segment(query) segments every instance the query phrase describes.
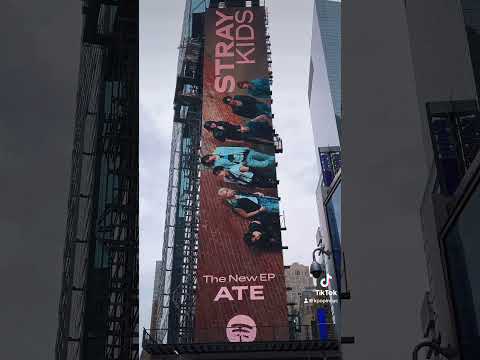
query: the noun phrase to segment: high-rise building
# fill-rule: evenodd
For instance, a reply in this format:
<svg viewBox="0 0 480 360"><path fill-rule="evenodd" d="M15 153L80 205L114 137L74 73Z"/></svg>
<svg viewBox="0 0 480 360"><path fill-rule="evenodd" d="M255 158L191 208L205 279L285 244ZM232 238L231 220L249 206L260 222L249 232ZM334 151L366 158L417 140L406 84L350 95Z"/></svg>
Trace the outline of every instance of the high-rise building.
<svg viewBox="0 0 480 360"><path fill-rule="evenodd" d="M328 239L328 227L324 205L324 201L330 191L330 187L341 166L341 154L339 136L339 125L338 121L341 117L341 97L340 86L341 82L340 69L341 36L340 31L340 12L341 2L330 0L317 0L314 4L308 92L313 133L318 163L319 176L316 194L317 198L317 205L320 222L320 227L318 239L323 238Z"/></svg>
<svg viewBox="0 0 480 360"><path fill-rule="evenodd" d="M171 150L171 160L168 187L168 193L161 268L162 302L159 306L162 314L152 334L159 343L168 343L187 342L193 335L193 315L195 308L195 299L199 214L199 154L202 112L202 78L203 32L204 13L208 7L208 1L194 0L187 0L180 43L174 104L174 119Z"/></svg>
<svg viewBox="0 0 480 360"><path fill-rule="evenodd" d="M344 198L352 199L342 211L343 233L346 271L351 284L351 300L342 304L343 328L356 334L356 344L342 349L345 360L363 358L388 358L393 360L409 358L420 359L476 359L480 356L478 324L479 302L478 242L479 226L474 214L478 209L479 140L478 103L478 23L480 8L476 1L427 1L410 1L362 3L346 3L343 9L343 67L350 75L344 77L344 87L342 92L344 124L342 135L344 168L348 173L343 182Z"/></svg>
<svg viewBox="0 0 480 360"><path fill-rule="evenodd" d="M71 178L64 254L62 287L59 308L59 321L55 356L56 360L138 359L138 137L138 1L120 1L84 0L82 9L83 23L80 68L79 72Z"/></svg>
<svg viewBox="0 0 480 360"><path fill-rule="evenodd" d="M426 157L429 174L422 201L421 214L428 279L429 284L422 309L422 333L426 342L423 346L432 349L439 347L451 352L451 359L473 360L480 357L480 306L480 279L476 260L480 254L480 248L477 241L480 228L475 215L479 208L478 174L480 167L480 114L478 104L480 84L480 37L480 6L477 2L463 0L457 2L437 3L429 0L425 5L412 4L406 8L419 117L422 126ZM447 25L436 31L430 28L433 14L436 20ZM448 54L443 53L448 48Z"/></svg>
<svg viewBox="0 0 480 360"><path fill-rule="evenodd" d="M314 19L315 36L318 37L318 28L320 33L321 39L329 83L331 96L337 125L338 133L341 134L341 1L337 0L315 0L314 5L315 16Z"/></svg>
<svg viewBox="0 0 480 360"><path fill-rule="evenodd" d="M160 329L161 325L160 324L164 308L163 307L163 295L165 279L165 271L162 271L162 260L156 262L154 283L153 292L150 327L151 331L155 331L155 329Z"/></svg>
<svg viewBox="0 0 480 360"><path fill-rule="evenodd" d="M285 279L286 285L289 290L287 294L287 302L290 304L295 304L294 307L298 310L302 301L302 292L306 289L314 287L314 283L312 278L310 275L308 266L297 263L293 263L285 269Z"/></svg>
<svg viewBox="0 0 480 360"><path fill-rule="evenodd" d="M332 320L337 336L341 338L340 306L339 302L342 291L346 291L345 287L342 288L343 255L341 245L340 211L341 185L341 150L340 146L341 112L341 2L332 0L315 0L314 5L308 93L312 125L319 172L316 193L317 207L320 226L316 233L316 244L332 254L329 256L322 255L320 262L324 264L326 273L334 278L329 287L340 295L330 303L329 315Z"/></svg>
<svg viewBox="0 0 480 360"><path fill-rule="evenodd" d="M299 337L293 332L289 322L287 300L287 281L284 269L281 233L285 228L280 209L281 203L277 188L276 166L277 154L282 152L281 140L274 128L271 94L272 74L268 13L262 0L199 1L187 0L181 40L174 103L174 121L165 231L162 258L162 271L164 275L162 314L160 329L144 330L142 348L154 359L176 359L182 357L197 359L219 356L225 359L251 358L338 359L339 349L337 338L320 338L317 331L310 331Z"/></svg>
<svg viewBox="0 0 480 360"><path fill-rule="evenodd" d="M287 289L287 298L289 309L289 322L292 329L292 338L302 340L308 340L313 337L323 339L336 338L334 323L331 313L328 296L317 294L317 289L322 291L322 287L315 287L314 282L309 270L309 267L298 263L294 263L286 267L285 272L285 278Z"/></svg>

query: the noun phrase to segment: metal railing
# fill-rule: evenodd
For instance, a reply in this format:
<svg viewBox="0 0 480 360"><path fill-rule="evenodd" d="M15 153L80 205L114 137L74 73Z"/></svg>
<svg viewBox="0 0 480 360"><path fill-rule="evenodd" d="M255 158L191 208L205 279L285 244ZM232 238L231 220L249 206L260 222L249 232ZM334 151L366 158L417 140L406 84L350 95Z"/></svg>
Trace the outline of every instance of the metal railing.
<svg viewBox="0 0 480 360"><path fill-rule="evenodd" d="M237 343L246 342L265 342L306 341L321 341L329 342L338 340L334 330L335 324L331 323L326 323L310 325L297 325L292 323L288 326L251 326L247 324L239 324L229 327L220 327L198 328L194 330L195 335L191 344L220 343L226 343L233 342ZM169 329L143 329L143 347L147 347L153 345L167 344L165 335Z"/></svg>

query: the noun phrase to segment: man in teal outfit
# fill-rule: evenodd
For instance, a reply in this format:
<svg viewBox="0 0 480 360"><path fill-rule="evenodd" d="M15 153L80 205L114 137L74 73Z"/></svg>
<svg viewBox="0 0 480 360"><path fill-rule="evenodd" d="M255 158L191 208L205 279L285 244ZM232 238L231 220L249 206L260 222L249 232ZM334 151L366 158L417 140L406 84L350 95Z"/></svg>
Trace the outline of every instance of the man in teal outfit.
<svg viewBox="0 0 480 360"><path fill-rule="evenodd" d="M275 166L275 156L256 151L246 147L217 147L213 153L211 154L204 155L201 159L202 164L209 167L215 167L220 166L228 170L231 167L238 164L253 168L271 168Z"/></svg>
<svg viewBox="0 0 480 360"><path fill-rule="evenodd" d="M238 81L237 86L241 89L246 89L249 95L260 98L268 98L271 96L270 85L270 81L266 78L260 78L249 81Z"/></svg>

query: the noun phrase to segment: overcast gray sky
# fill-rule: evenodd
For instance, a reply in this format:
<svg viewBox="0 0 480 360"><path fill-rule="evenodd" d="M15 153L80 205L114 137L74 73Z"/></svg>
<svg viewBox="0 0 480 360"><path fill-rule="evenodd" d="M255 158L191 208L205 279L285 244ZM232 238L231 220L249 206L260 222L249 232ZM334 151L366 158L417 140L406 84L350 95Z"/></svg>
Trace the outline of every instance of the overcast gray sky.
<svg viewBox="0 0 480 360"><path fill-rule="evenodd" d="M274 77L273 88L275 127L283 139L284 153L278 156L278 176L280 180L279 192L282 199L281 207L286 213L287 231L283 233L284 241L289 248L285 253L285 263L297 261L309 264L318 222L314 193L318 176L308 104L307 92L312 20L313 16L313 0L298 0L293 11L291 3L283 0L271 0L266 2L269 12ZM175 85L178 50L185 1L170 1L142 0L140 6L140 197L140 327L149 327L155 265L155 261L161 258L170 151L171 134L173 115L173 94Z"/></svg>

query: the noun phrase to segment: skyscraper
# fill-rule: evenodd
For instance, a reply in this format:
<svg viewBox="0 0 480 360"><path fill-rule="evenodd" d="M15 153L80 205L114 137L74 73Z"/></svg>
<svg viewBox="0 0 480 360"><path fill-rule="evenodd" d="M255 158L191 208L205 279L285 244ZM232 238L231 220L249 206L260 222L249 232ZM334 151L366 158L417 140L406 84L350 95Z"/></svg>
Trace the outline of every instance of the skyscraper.
<svg viewBox="0 0 480 360"><path fill-rule="evenodd" d="M478 224L473 221L473 213L478 206L478 102L476 68L478 47L472 27L479 15L477 2L459 1L428 1L408 2L345 3L342 15L344 20L342 53L345 71L355 70L344 77L343 104L344 125L342 134L344 170L349 169L342 188L345 198L352 199L342 211L343 235L346 269L351 285L352 300L342 304L343 328L353 332L358 340L353 346L342 348L345 360L367 358L411 359L413 351L420 359L478 359L478 323L475 319L478 312L478 272L473 257L478 258Z"/></svg>
<svg viewBox="0 0 480 360"><path fill-rule="evenodd" d="M341 44L341 1L335 0L315 0L314 7L315 14L314 21L314 28L319 28L329 83L331 96L336 119L337 127L339 134L341 134ZM318 36L318 30L314 30L315 36Z"/></svg>
<svg viewBox="0 0 480 360"><path fill-rule="evenodd" d="M177 72L177 85L175 90L174 119L171 150L171 156L161 269L161 275L163 282L161 310L162 315L156 329L157 341L163 343L175 343L179 341L185 341L193 335L193 315L195 302L196 272L198 242L199 180L199 162L198 151L200 144L200 139L202 108L202 53L203 15L209 2L187 0L185 9Z"/></svg>
<svg viewBox="0 0 480 360"><path fill-rule="evenodd" d="M429 1L428 8L415 4L406 8L418 104L419 120L422 126L426 159L429 172L421 207L422 228L429 286L425 298L421 314L424 348L439 348L452 353L454 359L472 360L480 357L479 295L480 284L477 261L480 251L477 240L480 228L474 214L479 209L478 173L480 166L480 114L478 106L479 86L480 53L479 32L480 7L477 2L465 1L446 3L437 3ZM430 28L432 13L438 21L449 25L435 31ZM448 48L448 55L437 56L444 53L444 48ZM421 19L428 16L429 20Z"/></svg>
<svg viewBox="0 0 480 360"><path fill-rule="evenodd" d="M309 267L298 263L293 263L285 270L285 274L286 282L287 287L292 289L288 293L287 299L288 303L295 303L297 308L298 308L301 303L301 295L304 290L308 288L313 288L314 285L313 280L309 275Z"/></svg>
<svg viewBox="0 0 480 360"><path fill-rule="evenodd" d="M341 2L330 0L316 0L314 4L309 79L308 93L312 125L317 158L317 167L319 171L316 193L317 205L320 227L316 232L316 238L317 246L322 246L333 255L331 256L322 255L327 274L334 277L331 288L340 294L347 289L342 288L343 255L341 245L340 202L341 194L341 150L340 146L341 112ZM334 321L336 334L341 337L340 310L339 301L331 303L330 312Z"/></svg>
<svg viewBox="0 0 480 360"><path fill-rule="evenodd" d="M308 92L315 144L317 147L338 146L339 142L341 110L341 2L333 0L315 0L314 5L310 62Z"/></svg>
<svg viewBox="0 0 480 360"><path fill-rule="evenodd" d="M165 271L162 271L162 261L157 261L156 263L153 293L152 306L150 328L153 332L156 329L160 329L160 324L164 308L163 307L163 295L165 279Z"/></svg>
<svg viewBox="0 0 480 360"><path fill-rule="evenodd" d="M324 200L328 193L330 186L341 167L341 158L339 126L338 120L341 114L340 77L340 12L341 2L329 0L319 0L314 3L308 93L313 133L318 163L319 176L317 190L317 204L321 228L321 232L325 232L328 228L324 208ZM327 237L326 233L321 233L322 236Z"/></svg>
<svg viewBox="0 0 480 360"><path fill-rule="evenodd" d="M138 359L138 2L121 0L116 2L96 0L84 0L83 5L83 24L80 68L78 82L74 143L63 268L62 288L59 309L59 322L56 349L56 360L83 359Z"/></svg>

